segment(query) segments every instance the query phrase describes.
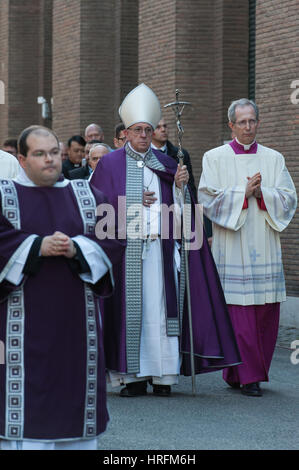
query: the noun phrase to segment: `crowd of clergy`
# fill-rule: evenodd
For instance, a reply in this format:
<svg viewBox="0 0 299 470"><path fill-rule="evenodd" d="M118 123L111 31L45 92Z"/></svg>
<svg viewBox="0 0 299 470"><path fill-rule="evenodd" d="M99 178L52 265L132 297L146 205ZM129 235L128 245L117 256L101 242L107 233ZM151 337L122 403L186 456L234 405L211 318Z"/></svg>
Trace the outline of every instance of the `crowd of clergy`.
<svg viewBox="0 0 299 470"><path fill-rule="evenodd" d="M5 364L0 364L0 448L10 450L35 449L96 449L109 420L106 402L106 383L119 392L119 397L134 399L143 396L171 398L181 374L187 376L222 370L225 386L240 390L240 397L263 397L262 381L267 383L279 327L280 304L287 299L279 234L291 223L297 207L296 190L282 154L259 143L257 136L260 123L258 104L245 98L234 100L228 110L228 124L232 133L232 141L206 152L202 157L202 173L197 187L194 180L190 155L186 149L180 150L168 140L168 126L162 115L159 101L153 90L141 83L126 96L119 109L120 123L115 126L112 146L106 143L102 126L90 123L82 135L72 135L65 144L50 128L31 126L23 130L17 140L7 138L0 152L0 198L1 208L0 231L0 341L5 347ZM162 205L175 208L169 220L185 225L185 209L190 207L191 244L183 230L178 238L172 226L164 238ZM118 214L123 210L126 216L110 223L107 204ZM141 208L136 217L136 205Z"/></svg>

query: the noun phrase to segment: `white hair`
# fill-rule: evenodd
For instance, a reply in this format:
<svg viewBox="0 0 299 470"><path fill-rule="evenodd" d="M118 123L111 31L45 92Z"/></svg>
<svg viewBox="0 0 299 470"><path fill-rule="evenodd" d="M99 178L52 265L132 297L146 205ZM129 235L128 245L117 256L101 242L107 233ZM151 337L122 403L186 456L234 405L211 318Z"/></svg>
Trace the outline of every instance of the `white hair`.
<svg viewBox="0 0 299 470"><path fill-rule="evenodd" d="M96 143L92 145L89 151L89 155L91 155L92 151L96 148L98 147L102 147L106 148L110 153L111 149L110 148L107 144L103 143Z"/></svg>
<svg viewBox="0 0 299 470"><path fill-rule="evenodd" d="M96 127L100 133L103 133L103 129L98 124L92 123L93 124L89 124L85 129L85 135L87 134L87 130L91 127Z"/></svg>
<svg viewBox="0 0 299 470"><path fill-rule="evenodd" d="M237 106L243 107L248 105L252 106L255 112L256 118L258 122L259 118L259 111L258 107L255 102L246 98L241 98L241 99L233 101L230 105L228 109L228 118L230 122L235 123L236 121L236 110Z"/></svg>

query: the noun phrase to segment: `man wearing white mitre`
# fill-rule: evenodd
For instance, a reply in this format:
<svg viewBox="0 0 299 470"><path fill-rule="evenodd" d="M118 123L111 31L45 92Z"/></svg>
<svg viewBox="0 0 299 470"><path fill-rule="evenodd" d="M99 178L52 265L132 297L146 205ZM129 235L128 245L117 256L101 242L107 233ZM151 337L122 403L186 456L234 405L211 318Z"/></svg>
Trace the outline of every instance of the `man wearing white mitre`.
<svg viewBox="0 0 299 470"><path fill-rule="evenodd" d="M123 397L133 397L147 394L147 381L152 382L154 395L168 397L171 393L171 386L177 383L179 374L191 375L190 358L190 339L187 307L185 256L186 245L184 239L176 240L171 213L169 220L169 236L163 236L166 216L159 208L163 206L169 208L176 202L179 209L184 184L186 191L185 195L192 213L191 227L195 240L201 237L200 230L194 231L195 209L187 183L189 178L186 166L180 167L174 159L151 147L152 134L161 118L160 102L154 92L142 83L127 95L120 107L119 114L125 126L126 144L122 148L103 156L91 178L91 184L105 193L115 209L118 209L118 202L121 197L125 199L126 218L117 228L126 236L126 250L121 262L114 268L115 294L109 299L104 299L101 306L104 313L104 343L106 364L112 386L126 385L119 394ZM195 374L219 369L240 362L239 356L216 267L208 247L207 240L203 235L203 241L188 252L190 280L192 326L194 345ZM136 206L140 207L142 233L137 238L132 231ZM175 213L181 218L181 208Z"/></svg>

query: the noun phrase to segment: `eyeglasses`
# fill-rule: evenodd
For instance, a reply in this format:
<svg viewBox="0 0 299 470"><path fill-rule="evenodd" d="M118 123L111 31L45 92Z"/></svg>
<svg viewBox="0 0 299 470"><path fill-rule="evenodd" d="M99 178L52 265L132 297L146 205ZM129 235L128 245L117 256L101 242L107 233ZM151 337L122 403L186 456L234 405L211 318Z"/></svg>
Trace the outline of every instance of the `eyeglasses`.
<svg viewBox="0 0 299 470"><path fill-rule="evenodd" d="M151 127L144 128L138 127L134 127L136 128L127 128L130 130L136 135L143 135L141 134L145 133L147 137L148 136L152 134L153 131Z"/></svg>
<svg viewBox="0 0 299 470"><path fill-rule="evenodd" d="M236 125L241 128L247 128L245 127L249 124L250 128L251 127L257 126L256 125L258 121L253 119L248 119L250 120L244 120L237 122L235 122Z"/></svg>
<svg viewBox="0 0 299 470"><path fill-rule="evenodd" d="M101 157L90 157L90 160L94 162L98 161Z"/></svg>
<svg viewBox="0 0 299 470"><path fill-rule="evenodd" d="M39 150L32 153L32 156L38 158L46 157L49 156L52 158L54 158L60 155L61 154L61 150L57 148L58 149L54 149L48 152L47 152L43 150Z"/></svg>

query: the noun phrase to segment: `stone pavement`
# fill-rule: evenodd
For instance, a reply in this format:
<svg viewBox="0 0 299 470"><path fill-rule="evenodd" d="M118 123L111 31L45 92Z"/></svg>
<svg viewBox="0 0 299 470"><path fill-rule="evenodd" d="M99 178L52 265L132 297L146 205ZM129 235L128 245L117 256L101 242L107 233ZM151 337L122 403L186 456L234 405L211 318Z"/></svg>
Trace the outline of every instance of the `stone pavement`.
<svg viewBox="0 0 299 470"><path fill-rule="evenodd" d="M290 361L292 350L290 349L292 341L299 340L299 329L281 327L270 373L270 382L261 384L265 395L257 398L243 396L240 391L231 389L222 379L221 372L208 373L196 377L196 397L191 396L191 379L187 377L180 377L179 384L172 388L172 397L166 398L152 396L152 387L148 387L148 396L133 398L122 398L118 396L119 390L108 388L108 404L110 419L107 430L99 439L99 449L104 450L222 450L299 450L299 364L295 365Z"/></svg>
<svg viewBox="0 0 299 470"><path fill-rule="evenodd" d="M277 346L285 348L290 348L291 343L295 340L299 340L299 329L298 329L294 327L280 325L277 342Z"/></svg>

